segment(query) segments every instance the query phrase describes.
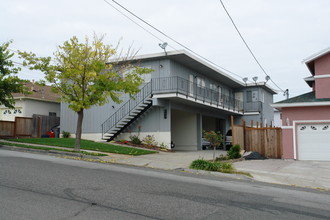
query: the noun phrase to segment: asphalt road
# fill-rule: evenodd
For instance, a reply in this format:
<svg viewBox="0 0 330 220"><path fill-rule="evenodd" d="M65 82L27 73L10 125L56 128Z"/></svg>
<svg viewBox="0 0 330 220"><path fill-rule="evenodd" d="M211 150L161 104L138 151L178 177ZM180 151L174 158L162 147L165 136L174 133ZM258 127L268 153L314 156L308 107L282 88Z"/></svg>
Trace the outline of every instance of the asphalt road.
<svg viewBox="0 0 330 220"><path fill-rule="evenodd" d="M3 150L0 150L0 219L111 219L330 219L330 193L314 190L231 179L185 173L177 171L165 171L108 164L103 164L59 158L49 156Z"/></svg>

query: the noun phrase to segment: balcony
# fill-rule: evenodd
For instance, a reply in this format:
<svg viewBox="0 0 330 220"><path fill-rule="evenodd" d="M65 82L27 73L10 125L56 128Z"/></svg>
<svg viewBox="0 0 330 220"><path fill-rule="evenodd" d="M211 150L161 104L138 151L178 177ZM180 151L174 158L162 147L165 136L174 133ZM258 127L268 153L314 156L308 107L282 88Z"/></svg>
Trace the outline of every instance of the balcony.
<svg viewBox="0 0 330 220"><path fill-rule="evenodd" d="M175 76L171 77L165 77L152 79L152 91L153 95L160 97L169 97L170 94L193 101L209 105L222 109L233 111L239 113L251 113L260 112L262 109L262 102L259 101L255 102L243 102L232 97L224 94L220 94L219 91L208 88L198 85L195 83L180 77Z"/></svg>
<svg viewBox="0 0 330 220"><path fill-rule="evenodd" d="M218 91L198 85L195 83L180 77L174 76L172 77L168 77L158 78L152 79L152 92L155 97L170 97L170 95L175 95L175 97L179 97L183 98L203 104L215 107L237 113L244 113L243 102L234 98L224 94L220 94Z"/></svg>

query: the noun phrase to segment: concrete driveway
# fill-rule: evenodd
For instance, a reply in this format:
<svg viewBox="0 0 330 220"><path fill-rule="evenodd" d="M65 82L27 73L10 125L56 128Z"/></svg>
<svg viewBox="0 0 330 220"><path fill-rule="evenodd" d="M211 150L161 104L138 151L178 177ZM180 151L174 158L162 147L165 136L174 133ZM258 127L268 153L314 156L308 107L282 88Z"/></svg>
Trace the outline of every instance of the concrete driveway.
<svg viewBox="0 0 330 220"><path fill-rule="evenodd" d="M240 171L248 172L252 174L255 180L272 183L301 186L304 187L318 188L330 190L330 161L298 161L292 160L270 159L265 160L248 160L237 162L233 164L236 169Z"/></svg>

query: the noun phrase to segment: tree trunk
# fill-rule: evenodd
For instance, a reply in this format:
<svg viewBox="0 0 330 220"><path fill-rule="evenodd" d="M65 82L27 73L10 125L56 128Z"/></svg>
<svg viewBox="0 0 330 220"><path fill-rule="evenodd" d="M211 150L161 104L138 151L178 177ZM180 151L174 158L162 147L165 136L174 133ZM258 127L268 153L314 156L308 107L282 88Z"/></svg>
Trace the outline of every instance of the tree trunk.
<svg viewBox="0 0 330 220"><path fill-rule="evenodd" d="M215 162L215 158L216 148L217 147L213 146L213 162Z"/></svg>
<svg viewBox="0 0 330 220"><path fill-rule="evenodd" d="M80 144L81 140L82 126L83 118L84 114L83 113L83 109L81 109L78 113L77 111L78 117L77 121L76 136L75 146L74 150L79 151L80 151Z"/></svg>

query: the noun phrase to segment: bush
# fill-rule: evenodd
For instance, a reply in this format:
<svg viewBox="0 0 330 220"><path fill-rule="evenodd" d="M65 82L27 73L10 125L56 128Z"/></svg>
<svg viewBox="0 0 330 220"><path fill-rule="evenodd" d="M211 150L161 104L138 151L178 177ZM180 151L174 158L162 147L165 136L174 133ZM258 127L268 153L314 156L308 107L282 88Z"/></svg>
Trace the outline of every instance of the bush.
<svg viewBox="0 0 330 220"><path fill-rule="evenodd" d="M213 154L213 163L215 160L215 149L221 145L223 141L223 138L221 133L220 132L219 130L218 132L212 131L207 131L209 132L203 131L203 136L209 143L210 141L210 144L213 148L214 149Z"/></svg>
<svg viewBox="0 0 330 220"><path fill-rule="evenodd" d="M231 159L236 159L241 157L240 150L240 145L236 144L237 145L232 146L227 153L227 154L230 160Z"/></svg>
<svg viewBox="0 0 330 220"><path fill-rule="evenodd" d="M138 135L130 135L129 137L132 143L138 145L142 144L142 142L139 137Z"/></svg>
<svg viewBox="0 0 330 220"><path fill-rule="evenodd" d="M71 136L70 132L64 131L63 129L62 133L62 137L65 138L70 138Z"/></svg>
<svg viewBox="0 0 330 220"><path fill-rule="evenodd" d="M233 168L231 163L213 162L201 159L199 159L194 161L193 161L190 166L190 168L200 170L214 171L221 172L226 172L228 173L233 172L234 169Z"/></svg>
<svg viewBox="0 0 330 220"><path fill-rule="evenodd" d="M148 146L150 147L151 146L156 146L157 144L156 140L155 142L155 137L152 135L148 135L143 139L143 143Z"/></svg>
<svg viewBox="0 0 330 220"><path fill-rule="evenodd" d="M142 144L142 142L140 138L139 137L141 130L141 124L140 126L139 124L138 129L137 135L134 135L130 134L130 136L129 137L132 143L138 145ZM131 133L131 131L129 132Z"/></svg>

